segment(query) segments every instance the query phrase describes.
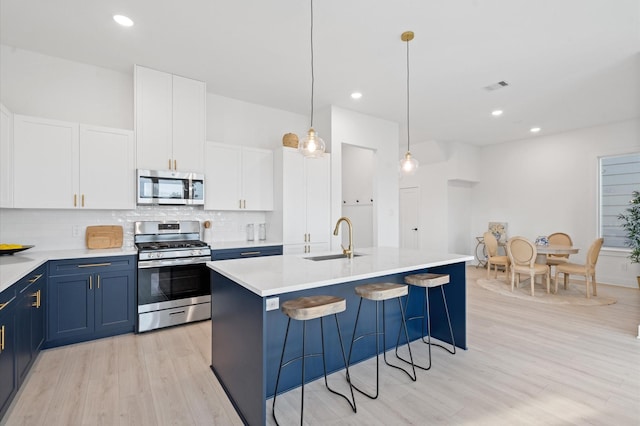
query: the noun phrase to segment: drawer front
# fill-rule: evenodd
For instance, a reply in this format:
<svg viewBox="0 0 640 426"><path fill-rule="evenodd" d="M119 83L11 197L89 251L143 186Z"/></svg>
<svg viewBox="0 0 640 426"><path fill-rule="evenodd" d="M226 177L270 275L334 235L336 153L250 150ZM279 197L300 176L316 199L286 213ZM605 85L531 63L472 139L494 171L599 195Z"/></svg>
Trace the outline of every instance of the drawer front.
<svg viewBox="0 0 640 426"><path fill-rule="evenodd" d="M229 249L217 250L212 250L212 260L220 260L235 259L253 257L267 256L282 255L282 246L278 245L279 246L250 247Z"/></svg>
<svg viewBox="0 0 640 426"><path fill-rule="evenodd" d="M136 256L128 255L129 256L104 257L77 259L58 260L49 262L49 275L53 276L92 273L97 273L107 271L134 269L136 268Z"/></svg>

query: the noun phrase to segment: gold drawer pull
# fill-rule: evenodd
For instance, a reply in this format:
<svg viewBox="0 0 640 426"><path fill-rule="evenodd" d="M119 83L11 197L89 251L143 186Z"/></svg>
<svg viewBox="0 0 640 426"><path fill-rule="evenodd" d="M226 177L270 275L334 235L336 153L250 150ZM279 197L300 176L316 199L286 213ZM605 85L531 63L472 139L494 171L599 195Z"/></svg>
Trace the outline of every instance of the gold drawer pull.
<svg viewBox="0 0 640 426"><path fill-rule="evenodd" d="M29 283L33 283L40 279L41 278L43 274L37 274L39 275L35 275L31 280L30 278Z"/></svg>
<svg viewBox="0 0 640 426"><path fill-rule="evenodd" d="M97 267L107 266L111 266L111 262L107 262L107 263L86 264L82 265L78 265L78 268L82 268Z"/></svg>
<svg viewBox="0 0 640 426"><path fill-rule="evenodd" d="M260 254L262 252L258 251L253 251L249 252L244 252L240 253L241 256L256 255Z"/></svg>
<svg viewBox="0 0 640 426"><path fill-rule="evenodd" d="M4 351L5 347L5 325L2 325L0 328L0 335L1 333L0 340L0 352Z"/></svg>
<svg viewBox="0 0 640 426"><path fill-rule="evenodd" d="M7 303L0 303L0 310L4 309L5 306L8 305L8 301Z"/></svg>

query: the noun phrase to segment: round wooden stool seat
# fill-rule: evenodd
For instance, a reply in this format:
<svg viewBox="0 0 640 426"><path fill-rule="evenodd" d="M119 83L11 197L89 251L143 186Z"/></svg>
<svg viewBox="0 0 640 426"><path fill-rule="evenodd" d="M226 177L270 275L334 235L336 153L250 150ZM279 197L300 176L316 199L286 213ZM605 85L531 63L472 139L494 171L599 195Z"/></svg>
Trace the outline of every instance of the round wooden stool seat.
<svg viewBox="0 0 640 426"><path fill-rule="evenodd" d="M355 293L359 296L366 299L375 301L386 300L407 295L408 291L407 285L391 283L373 283L355 287Z"/></svg>
<svg viewBox="0 0 640 426"><path fill-rule="evenodd" d="M281 311L290 318L298 320L308 320L322 317L342 312L346 310L346 299L333 296L318 295L316 296L302 297L286 301L281 306Z"/></svg>
<svg viewBox="0 0 640 426"><path fill-rule="evenodd" d="M447 274L442 274L425 273L419 274L409 275L405 277L405 282L412 285L417 286L431 288L441 286L450 283L450 276Z"/></svg>

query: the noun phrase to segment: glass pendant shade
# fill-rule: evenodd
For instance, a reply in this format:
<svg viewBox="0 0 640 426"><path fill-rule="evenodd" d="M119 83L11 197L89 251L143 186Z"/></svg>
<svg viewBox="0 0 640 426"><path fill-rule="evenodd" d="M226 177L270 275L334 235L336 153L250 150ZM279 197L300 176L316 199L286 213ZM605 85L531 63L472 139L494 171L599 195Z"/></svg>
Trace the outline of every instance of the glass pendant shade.
<svg viewBox="0 0 640 426"><path fill-rule="evenodd" d="M310 128L306 136L299 140L298 147L299 152L305 156L305 157L316 158L322 157L325 151L326 147L325 142L321 139L313 128Z"/></svg>
<svg viewBox="0 0 640 426"><path fill-rule="evenodd" d="M410 152L408 150L404 157L400 161L400 168L402 173L406 175L411 175L415 174L419 166L418 160L412 157Z"/></svg>

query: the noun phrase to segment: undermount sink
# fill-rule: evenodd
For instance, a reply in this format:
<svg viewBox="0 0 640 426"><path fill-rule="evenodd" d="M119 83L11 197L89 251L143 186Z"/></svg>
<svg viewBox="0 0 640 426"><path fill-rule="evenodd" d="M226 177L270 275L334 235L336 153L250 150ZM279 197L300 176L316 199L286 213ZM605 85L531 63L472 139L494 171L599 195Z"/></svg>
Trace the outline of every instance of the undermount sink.
<svg viewBox="0 0 640 426"><path fill-rule="evenodd" d="M345 254L334 254L330 255L326 255L309 257L304 258L306 259L314 261L321 261L338 259L342 259L349 258L349 256ZM353 253L353 257L358 257L363 255L361 254Z"/></svg>

